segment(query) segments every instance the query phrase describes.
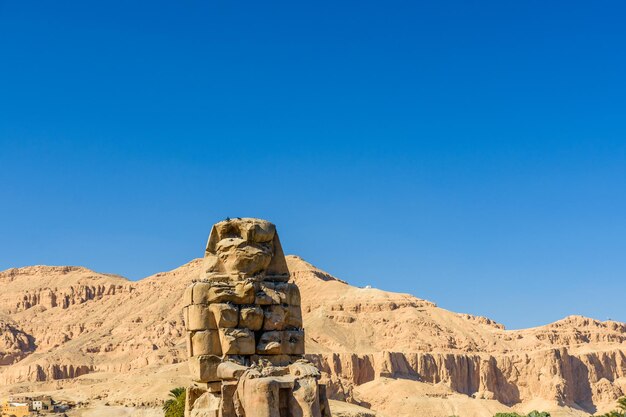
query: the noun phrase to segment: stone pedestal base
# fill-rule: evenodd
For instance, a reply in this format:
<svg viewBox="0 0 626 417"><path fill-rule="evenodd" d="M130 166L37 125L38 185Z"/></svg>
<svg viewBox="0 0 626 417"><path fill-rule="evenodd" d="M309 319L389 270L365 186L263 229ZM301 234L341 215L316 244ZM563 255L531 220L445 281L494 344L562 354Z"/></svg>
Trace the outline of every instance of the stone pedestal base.
<svg viewBox="0 0 626 417"><path fill-rule="evenodd" d="M331 417L328 401L324 384L318 384L317 377L309 376L300 377L288 374L263 376L257 372L247 372L239 380L231 381L222 381L219 391L214 384L194 385L187 388L187 396L185 417ZM285 373L286 369L275 368L272 373L277 374Z"/></svg>

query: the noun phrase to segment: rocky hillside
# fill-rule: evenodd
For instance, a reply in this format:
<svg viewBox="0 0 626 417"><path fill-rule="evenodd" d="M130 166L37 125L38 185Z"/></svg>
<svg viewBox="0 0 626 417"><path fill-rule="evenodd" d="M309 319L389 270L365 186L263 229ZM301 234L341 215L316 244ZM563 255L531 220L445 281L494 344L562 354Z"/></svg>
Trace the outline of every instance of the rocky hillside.
<svg viewBox="0 0 626 417"><path fill-rule="evenodd" d="M539 408L556 410L567 415L582 415L608 409L626 390L626 324L600 321L573 316L544 327L510 332L490 319L446 311L427 301L408 295L350 286L294 256L287 257L292 277L301 289L309 358L320 366L335 398L358 403L391 415L413 415L417 408L426 416L454 414L484 416L499 410ZM113 402L129 404L155 404L173 385L186 382L185 358L181 311L182 291L199 274L200 262L195 260L179 268L134 282L76 267L51 267L39 266L8 270L0 273L0 394L11 392L61 390L82 399L105 398Z"/></svg>

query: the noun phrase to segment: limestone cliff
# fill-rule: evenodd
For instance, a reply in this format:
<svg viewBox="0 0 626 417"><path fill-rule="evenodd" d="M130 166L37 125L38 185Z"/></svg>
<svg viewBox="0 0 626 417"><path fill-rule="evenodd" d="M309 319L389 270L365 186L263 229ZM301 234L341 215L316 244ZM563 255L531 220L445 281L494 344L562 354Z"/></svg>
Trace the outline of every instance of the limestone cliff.
<svg viewBox="0 0 626 417"><path fill-rule="evenodd" d="M446 311L429 302L407 294L392 293L372 288L356 288L314 267L297 257L289 256L287 260L293 278L300 287L308 357L320 366L335 398L389 410L398 415L410 415L406 407L415 406L408 400L394 408L377 393L384 384L407 383L402 388L430 401L444 400L466 404L467 398L489 411L509 406L524 407L543 401L542 406L569 407L572 413L601 411L611 406L615 399L626 392L626 324L611 321L603 322L581 317L570 317L550 325L527 330L509 331L490 319ZM156 402L178 379L180 362L185 359L181 304L183 291L202 269L201 260L195 260L179 268L135 282L77 267L28 267L0 272L0 386L0 393L18 390L64 388L84 396L97 395L125 403ZM151 382L136 391L114 387L122 378L131 377L137 382L149 377ZM157 376L164 381L160 392L154 387Z"/></svg>
<svg viewBox="0 0 626 417"><path fill-rule="evenodd" d="M22 330L17 324L12 322L9 318L3 317L0 314L0 366L6 366L17 362L35 350L34 338Z"/></svg>

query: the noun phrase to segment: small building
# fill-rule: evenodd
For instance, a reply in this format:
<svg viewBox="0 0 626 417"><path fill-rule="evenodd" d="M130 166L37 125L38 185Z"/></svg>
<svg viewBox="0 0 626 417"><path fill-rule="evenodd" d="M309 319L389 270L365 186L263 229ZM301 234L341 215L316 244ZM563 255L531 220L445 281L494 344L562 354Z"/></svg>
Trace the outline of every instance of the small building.
<svg viewBox="0 0 626 417"><path fill-rule="evenodd" d="M30 416L30 407L29 403L12 402L8 402L3 403L2 408L2 415L5 416L26 417Z"/></svg>
<svg viewBox="0 0 626 417"><path fill-rule="evenodd" d="M32 401L32 410L35 411L53 411L53 402L51 397L49 396L37 396L39 397L35 397Z"/></svg>
<svg viewBox="0 0 626 417"><path fill-rule="evenodd" d="M33 400L32 403L32 410L35 411L42 411L43 409L43 405L42 401L38 400Z"/></svg>

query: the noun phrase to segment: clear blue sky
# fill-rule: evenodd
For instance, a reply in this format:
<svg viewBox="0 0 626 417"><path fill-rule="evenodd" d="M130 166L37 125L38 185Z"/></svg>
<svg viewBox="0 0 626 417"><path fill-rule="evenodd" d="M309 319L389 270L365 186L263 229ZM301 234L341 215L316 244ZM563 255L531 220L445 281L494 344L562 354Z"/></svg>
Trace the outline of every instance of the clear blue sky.
<svg viewBox="0 0 626 417"><path fill-rule="evenodd" d="M211 224L228 216L259 216L277 223L285 249L354 284L412 293L452 310L489 316L513 328L539 325L573 314L626 321L626 29L624 1L452 1L430 2L402 1L177 1L36 2L0 0L0 269L35 264L74 264L135 279L178 266L201 255Z"/></svg>

